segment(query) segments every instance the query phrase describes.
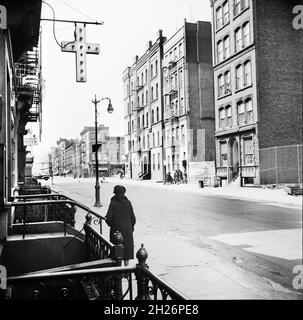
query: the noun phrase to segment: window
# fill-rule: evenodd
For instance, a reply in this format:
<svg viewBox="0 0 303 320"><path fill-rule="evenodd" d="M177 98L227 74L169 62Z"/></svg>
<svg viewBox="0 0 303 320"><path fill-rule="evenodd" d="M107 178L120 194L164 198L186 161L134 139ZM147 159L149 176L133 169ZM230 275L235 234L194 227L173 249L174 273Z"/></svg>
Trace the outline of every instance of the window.
<svg viewBox="0 0 303 320"><path fill-rule="evenodd" d="M145 103L144 97L144 93L142 93L141 98L142 104L142 108L144 105L144 101Z"/></svg>
<svg viewBox="0 0 303 320"><path fill-rule="evenodd" d="M183 114L185 113L184 100L184 98L181 98L180 101L180 106L182 115Z"/></svg>
<svg viewBox="0 0 303 320"><path fill-rule="evenodd" d="M174 50L174 60L177 61L178 57L177 47L175 47Z"/></svg>
<svg viewBox="0 0 303 320"><path fill-rule="evenodd" d="M225 128L226 124L226 112L225 108L221 108L220 110L219 108L219 127L221 128Z"/></svg>
<svg viewBox="0 0 303 320"><path fill-rule="evenodd" d="M141 120L139 115L138 120L138 128L140 128L140 120Z"/></svg>
<svg viewBox="0 0 303 320"><path fill-rule="evenodd" d="M143 149L145 149L145 136L143 136L143 141L142 146L143 144Z"/></svg>
<svg viewBox="0 0 303 320"><path fill-rule="evenodd" d="M226 118L227 116L226 125L228 126L232 126L232 109L230 105L226 107Z"/></svg>
<svg viewBox="0 0 303 320"><path fill-rule="evenodd" d="M247 165L254 164L254 157L253 142L252 137L246 137L248 138L244 138L244 164Z"/></svg>
<svg viewBox="0 0 303 320"><path fill-rule="evenodd" d="M147 83L148 73L147 68L145 71L145 83Z"/></svg>
<svg viewBox="0 0 303 320"><path fill-rule="evenodd" d="M181 67L179 70L180 87L180 89L183 89L183 71Z"/></svg>
<svg viewBox="0 0 303 320"><path fill-rule="evenodd" d="M236 89L241 89L243 86L243 70L242 65L238 65L236 68Z"/></svg>
<svg viewBox="0 0 303 320"><path fill-rule="evenodd" d="M251 84L251 61L246 61L244 64L244 80L245 86L250 86Z"/></svg>
<svg viewBox="0 0 303 320"><path fill-rule="evenodd" d="M218 81L218 95L220 98L223 94L224 86L224 81L222 73L220 76L219 74Z"/></svg>
<svg viewBox="0 0 303 320"><path fill-rule="evenodd" d="M137 102L137 108L141 107L140 106L140 97L138 95Z"/></svg>
<svg viewBox="0 0 303 320"><path fill-rule="evenodd" d="M174 130L174 128L172 128L171 133L172 145L176 144L175 143Z"/></svg>
<svg viewBox="0 0 303 320"><path fill-rule="evenodd" d="M143 85L144 84L143 79L143 72L141 75L141 85Z"/></svg>
<svg viewBox="0 0 303 320"><path fill-rule="evenodd" d="M241 50L242 48L242 32L241 28L237 28L235 31L236 47L236 52Z"/></svg>
<svg viewBox="0 0 303 320"><path fill-rule="evenodd" d="M235 16L239 14L241 11L241 0L234 0L234 14Z"/></svg>
<svg viewBox="0 0 303 320"><path fill-rule="evenodd" d="M227 145L226 141L221 141L220 144L220 166L227 166Z"/></svg>
<svg viewBox="0 0 303 320"><path fill-rule="evenodd" d="M159 120L159 108L157 107L156 112L156 116L158 122Z"/></svg>
<svg viewBox="0 0 303 320"><path fill-rule="evenodd" d="M148 91L146 89L145 98L146 100L146 104L148 104Z"/></svg>
<svg viewBox="0 0 303 320"><path fill-rule="evenodd" d="M160 153L157 154L158 160L158 170L160 170Z"/></svg>
<svg viewBox="0 0 303 320"><path fill-rule="evenodd" d="M225 59L229 57L230 55L230 40L229 36L226 36L224 39L224 57Z"/></svg>
<svg viewBox="0 0 303 320"><path fill-rule="evenodd" d="M253 121L253 112L252 99L247 99L245 102L246 118L247 123L252 123Z"/></svg>
<svg viewBox="0 0 303 320"><path fill-rule="evenodd" d="M179 45L179 57L182 57L183 55L183 45L181 42Z"/></svg>
<svg viewBox="0 0 303 320"><path fill-rule="evenodd" d="M231 82L230 71L226 71L228 72L225 72L224 76L225 84L225 88L224 93L226 94L230 94L231 92Z"/></svg>
<svg viewBox="0 0 303 320"><path fill-rule="evenodd" d="M185 125L181 125L181 143L184 143L185 141L184 126Z"/></svg>
<svg viewBox="0 0 303 320"><path fill-rule="evenodd" d="M250 43L250 27L248 22L247 22L243 25L243 29L244 43L244 47L247 47Z"/></svg>
<svg viewBox="0 0 303 320"><path fill-rule="evenodd" d="M153 154L153 170L155 170L155 154Z"/></svg>
<svg viewBox="0 0 303 320"><path fill-rule="evenodd" d="M147 147L149 150L150 146L150 137L148 133L147 135Z"/></svg>
<svg viewBox="0 0 303 320"><path fill-rule="evenodd" d="M152 110L152 118L151 121L153 125L154 122L154 110Z"/></svg>
<svg viewBox="0 0 303 320"><path fill-rule="evenodd" d="M151 79L153 76L153 64L151 64Z"/></svg>
<svg viewBox="0 0 303 320"><path fill-rule="evenodd" d="M152 135L153 141L153 147L155 147L155 135L154 131Z"/></svg>
<svg viewBox="0 0 303 320"><path fill-rule="evenodd" d="M158 82L156 85L156 98L158 98L158 88L159 90L158 86Z"/></svg>
<svg viewBox="0 0 303 320"><path fill-rule="evenodd" d="M132 131L134 131L134 121L132 119Z"/></svg>
<svg viewBox="0 0 303 320"><path fill-rule="evenodd" d="M153 102L154 98L154 89L155 88L151 87L151 99Z"/></svg>
<svg viewBox="0 0 303 320"><path fill-rule="evenodd" d="M155 63L155 73L157 76L158 72L158 60L156 60Z"/></svg>
<svg viewBox="0 0 303 320"><path fill-rule="evenodd" d="M228 1L227 1L223 3L223 11L224 19L223 17L224 21L224 24L227 24L229 21L229 5Z"/></svg>
<svg viewBox="0 0 303 320"><path fill-rule="evenodd" d="M142 115L142 128L144 128L145 122L144 115Z"/></svg>
<svg viewBox="0 0 303 320"><path fill-rule="evenodd" d="M217 56L218 62L221 62L223 59L223 42L221 39L217 44Z"/></svg>
<svg viewBox="0 0 303 320"><path fill-rule="evenodd" d="M160 133L161 132L157 131L157 146L160 146Z"/></svg>
<svg viewBox="0 0 303 320"><path fill-rule="evenodd" d="M245 106L243 101L239 101L237 104L238 114L238 125L242 125L245 124Z"/></svg>
<svg viewBox="0 0 303 320"><path fill-rule="evenodd" d="M178 143L179 139L179 127L176 127L176 140Z"/></svg>
<svg viewBox="0 0 303 320"><path fill-rule="evenodd" d="M218 7L220 8L217 8L216 13L216 19L217 25L217 29L221 28L223 24L222 9L222 7Z"/></svg>
<svg viewBox="0 0 303 320"><path fill-rule="evenodd" d="M148 115L149 115L147 111L146 116L146 126L150 125L149 124L149 122Z"/></svg>

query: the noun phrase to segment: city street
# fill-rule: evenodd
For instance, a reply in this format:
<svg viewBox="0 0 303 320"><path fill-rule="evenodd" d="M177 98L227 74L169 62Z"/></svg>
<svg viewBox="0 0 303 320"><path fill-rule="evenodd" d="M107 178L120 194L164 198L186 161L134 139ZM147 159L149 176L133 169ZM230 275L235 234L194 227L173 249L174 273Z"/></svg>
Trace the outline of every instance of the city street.
<svg viewBox="0 0 303 320"><path fill-rule="evenodd" d="M139 183L131 185L125 184L127 191L126 195L132 202L137 219L134 236L136 252L143 243L149 255L147 261L151 271L163 279L190 299L302 299L302 292L293 288L292 283L295 276L292 272L295 265L302 265L302 214L300 209L264 204L257 202L208 196L182 191L182 186L177 190L163 190L163 188L149 188ZM95 194L94 179L78 179L55 177L53 186L50 181L45 182L54 190L62 193L90 207L105 216L113 190L116 181L101 183L101 198L102 208L93 208ZM76 227L81 229L86 214L81 210L76 211ZM108 239L108 228L104 224L103 233ZM135 259L130 263L136 263Z"/></svg>

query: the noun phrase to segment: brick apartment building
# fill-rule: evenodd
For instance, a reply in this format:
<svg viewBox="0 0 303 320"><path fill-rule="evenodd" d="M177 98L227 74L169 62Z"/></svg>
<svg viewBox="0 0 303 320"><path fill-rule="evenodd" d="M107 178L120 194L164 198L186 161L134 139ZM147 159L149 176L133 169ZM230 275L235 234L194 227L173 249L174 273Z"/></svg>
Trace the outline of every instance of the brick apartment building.
<svg viewBox="0 0 303 320"><path fill-rule="evenodd" d="M203 22L191 23L184 21L183 26L169 39L164 43L163 54L163 60L164 112L164 172L173 172L177 169L187 170L189 181L193 181L207 177L213 177L215 174L214 162L215 158L214 135L213 80L211 38L211 24L208 22Z"/></svg>
<svg viewBox="0 0 303 320"><path fill-rule="evenodd" d="M147 50L142 57L135 57L132 67L128 67L123 73L124 97L124 115L126 127L126 133L125 137L126 147L126 175L137 180L139 177L156 180L163 178L163 147L162 139L163 119L162 84L161 66L162 60L163 44L166 39L162 34L162 30L158 30L157 39L154 44L150 40L147 45Z"/></svg>
<svg viewBox="0 0 303 320"><path fill-rule="evenodd" d="M126 133L126 143L127 171L130 177L137 179L143 174L142 178L157 180L162 180L164 175L177 169L187 170L189 180L195 180L204 176L214 176L215 172L214 161L215 157L214 138L213 83L211 39L211 25L207 22L190 23L185 21L182 27L168 40L162 36L162 31L159 31L157 41L153 44L149 40L147 52L140 58L136 57L133 66L126 69L123 74Z"/></svg>
<svg viewBox="0 0 303 320"><path fill-rule="evenodd" d="M212 0L212 27L216 129L215 135L216 141L216 163L217 175L228 183L232 182L241 185L277 184L286 183L302 183L302 31L294 29L292 25L293 16L292 11L296 1L274 0Z"/></svg>

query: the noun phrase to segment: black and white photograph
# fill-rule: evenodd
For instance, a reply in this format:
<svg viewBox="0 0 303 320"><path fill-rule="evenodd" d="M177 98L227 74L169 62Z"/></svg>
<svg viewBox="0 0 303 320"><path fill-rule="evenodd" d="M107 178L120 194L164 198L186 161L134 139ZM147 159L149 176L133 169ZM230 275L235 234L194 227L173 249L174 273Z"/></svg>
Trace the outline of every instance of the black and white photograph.
<svg viewBox="0 0 303 320"><path fill-rule="evenodd" d="M121 317L157 319L164 315L202 319L203 312L202 301L234 301L303 300L302 217L303 5L299 0L69 0L0 0L0 305L10 301L59 300L94 301L101 318Z"/></svg>

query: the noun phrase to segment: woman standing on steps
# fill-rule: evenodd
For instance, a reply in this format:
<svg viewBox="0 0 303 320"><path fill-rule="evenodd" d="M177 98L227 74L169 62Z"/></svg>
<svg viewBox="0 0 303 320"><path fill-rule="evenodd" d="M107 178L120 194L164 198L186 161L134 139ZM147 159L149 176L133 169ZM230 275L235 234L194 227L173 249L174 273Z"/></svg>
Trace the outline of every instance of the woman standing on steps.
<svg viewBox="0 0 303 320"><path fill-rule="evenodd" d="M126 267L129 263L129 259L134 259L134 243L133 238L134 226L136 222L136 218L134 214L133 208L131 203L125 195L126 190L124 186L116 185L113 192L115 195L111 199L111 200L106 217L106 221L110 228L110 241L113 242L113 234L117 231L121 232L123 236L124 256L124 264Z"/></svg>

